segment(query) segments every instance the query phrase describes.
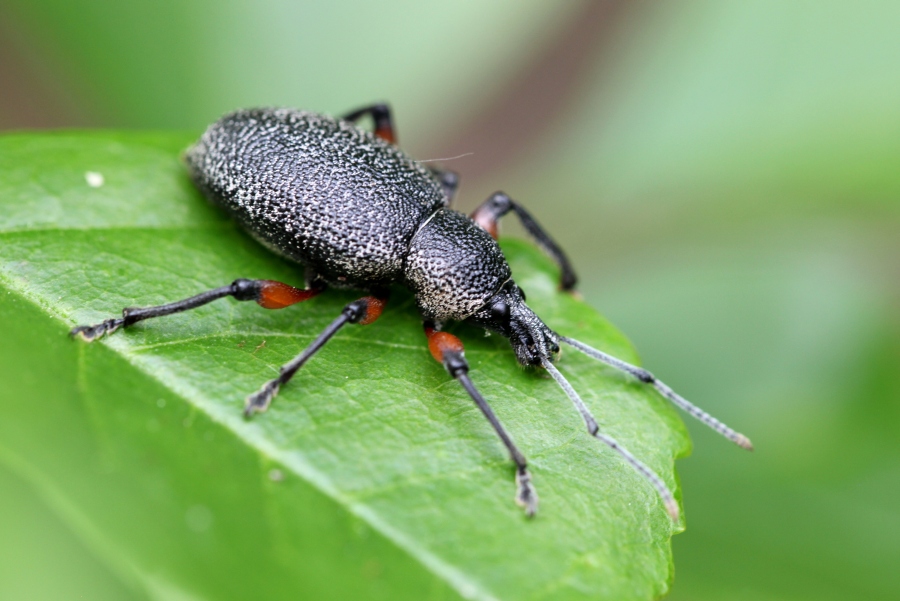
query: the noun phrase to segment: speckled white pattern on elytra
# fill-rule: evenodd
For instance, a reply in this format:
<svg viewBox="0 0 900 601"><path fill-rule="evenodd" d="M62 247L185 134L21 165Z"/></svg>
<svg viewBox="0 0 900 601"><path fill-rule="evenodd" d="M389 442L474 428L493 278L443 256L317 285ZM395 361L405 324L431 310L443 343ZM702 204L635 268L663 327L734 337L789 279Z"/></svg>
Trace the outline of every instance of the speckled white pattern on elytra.
<svg viewBox="0 0 900 601"><path fill-rule="evenodd" d="M433 174L393 145L348 122L313 113L288 109L251 109L230 113L211 126L185 156L194 180L210 199L228 209L259 241L277 253L304 264L329 285L370 290L394 282L406 284L415 294L424 317L440 321L465 319L487 303L510 276L510 270L496 242L466 216L446 208L447 202L442 186Z"/></svg>
<svg viewBox="0 0 900 601"><path fill-rule="evenodd" d="M411 240L421 223L446 203L442 187L433 175L397 148L348 122L309 112L286 109L250 109L229 114L208 128L200 140L187 152L186 159L194 179L212 200L225 207L266 246L289 258L304 263L331 285L369 288L402 279L402 261Z"/></svg>

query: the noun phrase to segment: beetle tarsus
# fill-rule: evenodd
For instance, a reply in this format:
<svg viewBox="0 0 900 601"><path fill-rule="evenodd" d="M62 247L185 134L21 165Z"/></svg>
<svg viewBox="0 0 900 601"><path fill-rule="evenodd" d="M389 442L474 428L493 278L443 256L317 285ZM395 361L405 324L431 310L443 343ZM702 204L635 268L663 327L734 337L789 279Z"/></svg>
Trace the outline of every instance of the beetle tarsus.
<svg viewBox="0 0 900 601"><path fill-rule="evenodd" d="M517 468L516 475L517 494L515 502L523 508L527 517L531 518L537 513L538 503L538 497L535 489L531 483L531 476L526 467Z"/></svg>
<svg viewBox="0 0 900 601"><path fill-rule="evenodd" d="M276 378L267 382L260 390L255 393L248 396L245 402L244 417L249 419L256 413L265 412L278 392L281 384L280 379Z"/></svg>
<svg viewBox="0 0 900 601"><path fill-rule="evenodd" d="M104 321L98 324L86 326L78 326L70 330L70 336L76 336L87 342L91 342L114 332L124 325L125 321L123 318L113 318Z"/></svg>

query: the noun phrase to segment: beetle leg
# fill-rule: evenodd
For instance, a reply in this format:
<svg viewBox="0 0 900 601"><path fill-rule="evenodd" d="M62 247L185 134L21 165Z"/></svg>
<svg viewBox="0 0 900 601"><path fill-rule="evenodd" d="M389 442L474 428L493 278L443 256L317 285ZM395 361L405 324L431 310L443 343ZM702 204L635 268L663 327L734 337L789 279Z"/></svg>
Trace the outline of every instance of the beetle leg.
<svg viewBox="0 0 900 601"><path fill-rule="evenodd" d="M121 318L108 319L98 324L86 326L77 326L70 331L70 335L79 336L84 340L90 342L106 334L110 334L122 327L127 327L143 320L177 313L195 308L224 297L231 296L240 301L256 301L260 306L270 309L280 309L309 299L321 293L324 288L315 288L301 290L275 280L261 280L237 279L232 284L204 292L180 301L157 306L142 308L127 308L123 309Z"/></svg>
<svg viewBox="0 0 900 601"><path fill-rule="evenodd" d="M279 375L265 384L260 390L247 397L244 412L245 417L250 418L253 413L265 411L282 385L288 382L301 367L347 323L356 323L367 325L375 321L381 314L387 299L387 294L380 296L369 296L361 298L346 305L339 316L305 349L288 363L281 367Z"/></svg>
<svg viewBox="0 0 900 601"><path fill-rule="evenodd" d="M387 104L381 103L366 107L356 110L341 117L342 120L355 122L367 114L372 116L375 128L373 134L389 143L396 144L397 139L394 125L390 110Z"/></svg>
<svg viewBox="0 0 900 601"><path fill-rule="evenodd" d="M436 167L428 167L428 170L437 178L441 185L447 200L447 207L452 206L459 184L459 176L456 172Z"/></svg>
<svg viewBox="0 0 900 601"><path fill-rule="evenodd" d="M516 503L523 507L527 516L532 517L537 511L538 500L536 492L532 485L526 459L516 446L486 401L476 388L468 376L469 367L464 355L462 343L459 338L446 332L436 331L433 323L425 322L425 330L431 355L445 367L450 375L460 383L490 423L508 451L516 467L516 482L517 486Z"/></svg>
<svg viewBox="0 0 900 601"><path fill-rule="evenodd" d="M469 216L494 238L498 237L498 220L510 211L514 212L519 218L522 225L544 251L548 253L559 266L561 270L561 278L560 283L561 289L568 291L573 290L577 281L577 277L568 258L559 246L521 205L512 200L509 196L502 192L496 192Z"/></svg>

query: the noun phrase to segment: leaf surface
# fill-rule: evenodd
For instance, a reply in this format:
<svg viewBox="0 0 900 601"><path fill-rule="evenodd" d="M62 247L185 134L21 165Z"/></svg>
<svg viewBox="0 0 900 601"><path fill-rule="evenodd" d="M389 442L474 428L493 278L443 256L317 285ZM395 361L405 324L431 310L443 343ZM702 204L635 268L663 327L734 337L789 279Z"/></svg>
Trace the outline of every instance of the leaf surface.
<svg viewBox="0 0 900 601"><path fill-rule="evenodd" d="M506 341L461 323L452 330L464 340L473 378L529 460L541 502L538 518L528 521L514 502L513 468L499 440L460 387L429 356L411 295L398 289L381 319L371 325L345 327L280 393L269 411L246 422L241 416L243 401L330 322L355 293L334 291L280 312L226 299L187 313L147 321L89 345L67 338L68 328L118 315L124 306L146 306L179 299L245 276L302 283L302 269L264 251L194 190L177 158L192 137L178 134L64 132L5 136L0 141L0 318L6 334L0 362L4 384L0 399L0 461L22 477L120 578L138 592L157 599L315 598L320 599L651 599L666 592L671 576L670 536L682 527L671 523L653 489L608 449L587 434L576 410L547 375L519 368ZM606 430L677 489L672 461L689 450L687 435L675 411L645 386L569 350L558 364ZM554 265L525 242L505 241L502 246L532 307L551 327L633 362L637 357L627 340L589 306L556 290Z"/></svg>

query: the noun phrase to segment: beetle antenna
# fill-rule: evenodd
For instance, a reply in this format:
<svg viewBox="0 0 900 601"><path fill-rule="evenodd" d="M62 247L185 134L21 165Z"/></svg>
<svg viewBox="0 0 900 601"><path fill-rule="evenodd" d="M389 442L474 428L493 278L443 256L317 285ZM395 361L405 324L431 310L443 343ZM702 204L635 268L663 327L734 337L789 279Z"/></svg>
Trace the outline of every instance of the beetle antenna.
<svg viewBox="0 0 900 601"><path fill-rule="evenodd" d="M578 394L557 368L546 358L541 361L543 366L564 391L580 413L590 434L606 444L615 451L655 488L673 521L679 520L679 507L673 495L661 478L647 466L638 459L613 438L599 431L599 427L594 417Z"/></svg>
<svg viewBox="0 0 900 601"><path fill-rule="evenodd" d="M743 448L753 451L753 446L749 438L742 434L737 432L706 412L677 394L669 387L646 370L628 363L598 350L572 338L560 336L559 339L587 355L635 377L642 382L649 383L664 397L693 417Z"/></svg>

